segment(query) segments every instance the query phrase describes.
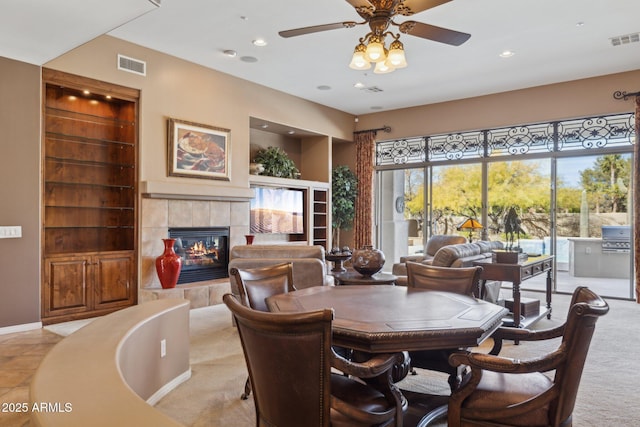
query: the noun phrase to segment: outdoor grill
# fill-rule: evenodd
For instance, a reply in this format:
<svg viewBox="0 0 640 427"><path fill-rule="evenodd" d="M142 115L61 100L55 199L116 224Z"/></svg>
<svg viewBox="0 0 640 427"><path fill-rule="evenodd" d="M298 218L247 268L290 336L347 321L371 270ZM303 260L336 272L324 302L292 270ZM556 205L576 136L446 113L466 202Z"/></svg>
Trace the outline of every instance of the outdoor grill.
<svg viewBox="0 0 640 427"><path fill-rule="evenodd" d="M631 248L631 230L630 226L602 226L602 252L629 252Z"/></svg>

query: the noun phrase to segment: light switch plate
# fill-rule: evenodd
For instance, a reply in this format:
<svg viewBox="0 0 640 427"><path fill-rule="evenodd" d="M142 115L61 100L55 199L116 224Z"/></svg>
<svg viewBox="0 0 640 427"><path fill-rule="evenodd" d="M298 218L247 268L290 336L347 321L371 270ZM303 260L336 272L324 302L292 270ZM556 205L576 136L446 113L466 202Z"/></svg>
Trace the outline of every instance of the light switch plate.
<svg viewBox="0 0 640 427"><path fill-rule="evenodd" d="M0 239L5 238L21 238L22 236L22 227L20 226L0 226Z"/></svg>

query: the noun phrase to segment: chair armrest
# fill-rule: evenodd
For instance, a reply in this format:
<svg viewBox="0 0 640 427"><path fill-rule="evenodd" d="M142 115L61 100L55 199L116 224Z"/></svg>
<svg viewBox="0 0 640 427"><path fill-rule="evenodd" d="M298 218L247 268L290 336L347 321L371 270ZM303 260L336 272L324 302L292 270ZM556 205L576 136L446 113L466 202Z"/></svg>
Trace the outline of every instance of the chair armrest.
<svg viewBox="0 0 640 427"><path fill-rule="evenodd" d="M375 354L369 359L363 362L355 362L348 360L341 356L333 352L332 365L333 367L346 374L361 378L374 378L390 370L394 364L402 361L401 354L396 353L392 354Z"/></svg>
<svg viewBox="0 0 640 427"><path fill-rule="evenodd" d="M557 350L544 356L545 357L521 360L481 353L463 352L457 352L452 354L449 358L449 363L453 366L468 365L472 370L475 368L494 372L509 373L522 373L545 372L555 369L566 359L566 352L562 347Z"/></svg>
<svg viewBox="0 0 640 427"><path fill-rule="evenodd" d="M498 355L502 347L502 340L529 341L538 341L551 339L560 337L564 334L565 324L560 325L560 326L553 328L541 330L532 330L509 327L501 327L490 336L494 339L494 345L489 354L494 355Z"/></svg>

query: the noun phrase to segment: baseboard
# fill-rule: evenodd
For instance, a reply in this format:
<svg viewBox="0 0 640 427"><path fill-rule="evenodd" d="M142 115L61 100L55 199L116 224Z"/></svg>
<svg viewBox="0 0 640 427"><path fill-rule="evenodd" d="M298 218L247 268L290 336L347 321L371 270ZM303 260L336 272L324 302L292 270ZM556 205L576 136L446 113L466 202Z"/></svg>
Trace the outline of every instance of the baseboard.
<svg viewBox="0 0 640 427"><path fill-rule="evenodd" d="M0 328L0 335L22 332L38 329L40 329L43 327L42 322L32 322L34 323L23 324L5 327Z"/></svg>
<svg viewBox="0 0 640 427"><path fill-rule="evenodd" d="M153 406L158 403L161 399L169 393L179 385L191 378L191 367L189 369L172 380L163 386L145 401L150 405Z"/></svg>

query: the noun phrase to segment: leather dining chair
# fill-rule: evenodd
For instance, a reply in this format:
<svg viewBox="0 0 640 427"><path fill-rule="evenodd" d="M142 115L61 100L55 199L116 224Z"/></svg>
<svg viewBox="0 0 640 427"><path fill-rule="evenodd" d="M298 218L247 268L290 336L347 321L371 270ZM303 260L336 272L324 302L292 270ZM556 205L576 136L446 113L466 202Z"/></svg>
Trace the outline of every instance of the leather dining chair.
<svg viewBox="0 0 640 427"><path fill-rule="evenodd" d="M269 311L265 301L267 297L278 294L290 292L296 290L293 281L293 269L291 263L282 263L277 265L247 269L230 268L229 274L233 276L237 283L241 301L243 304L256 310L265 311Z"/></svg>
<svg viewBox="0 0 640 427"><path fill-rule="evenodd" d="M469 267L461 268L439 267L413 262L407 262L407 286L438 291L452 292L465 295L473 295L477 292L480 275L483 267ZM449 356L454 352L461 349L453 349L409 351L413 375L417 374L414 368L428 369L449 374L448 380L451 390L455 389L460 383L464 367L454 367L449 364Z"/></svg>
<svg viewBox="0 0 640 427"><path fill-rule="evenodd" d="M257 311L243 305L231 294L224 294L223 299L235 319L252 385L257 427L369 426L402 426L402 405L400 395L389 386L390 367L396 362L396 355L379 354L364 364L355 363L342 358L333 352L331 345L333 310L329 309L295 313L274 313ZM354 377L369 378L374 386L341 374L332 372L332 366L349 373Z"/></svg>
<svg viewBox="0 0 640 427"><path fill-rule="evenodd" d="M468 426L538 426L571 427L572 415L585 361L598 318L608 312L609 306L604 300L586 287L577 287L573 294L566 322L552 329L532 331L524 329L501 327L493 336L495 344L489 355L467 352L451 355L450 362L456 365L467 365L470 369L461 386L452 393L448 405L448 423L449 427ZM497 356L502 346L502 340L535 341L546 340L561 337L558 348L547 354L524 360L516 360Z"/></svg>
<svg viewBox="0 0 640 427"><path fill-rule="evenodd" d="M269 311L266 304L265 299L270 296L278 294L290 292L296 290L293 284L292 263L282 263L277 265L248 269L239 269L234 267L230 269L229 274L234 277L237 284L241 302L246 306L259 311ZM241 399L246 400L250 394L252 389L250 379L251 378L247 378Z"/></svg>

